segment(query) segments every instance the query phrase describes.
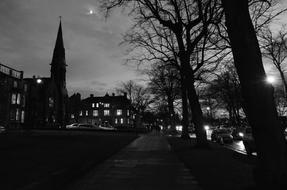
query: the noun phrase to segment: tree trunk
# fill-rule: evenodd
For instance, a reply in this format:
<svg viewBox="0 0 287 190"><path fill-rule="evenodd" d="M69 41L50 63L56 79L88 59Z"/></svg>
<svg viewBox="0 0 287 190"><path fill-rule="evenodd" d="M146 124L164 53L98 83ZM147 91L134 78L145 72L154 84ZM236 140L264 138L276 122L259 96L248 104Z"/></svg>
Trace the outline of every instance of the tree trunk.
<svg viewBox="0 0 287 190"><path fill-rule="evenodd" d="M284 73L281 68L278 68L278 70L280 74L280 76L284 86L284 96L286 100L287 98L287 83L285 78Z"/></svg>
<svg viewBox="0 0 287 190"><path fill-rule="evenodd" d="M192 114L192 118L195 125L195 131L197 143L198 148L199 147L208 147L208 144L206 132L203 126L203 116L198 96L195 89L193 75L192 73L189 73L187 80L189 85L187 87L187 92L190 105L190 107Z"/></svg>
<svg viewBox="0 0 287 190"><path fill-rule="evenodd" d="M249 124L251 125L257 149L257 165L254 171L255 182L259 188L266 189L279 189L285 167L285 142L284 137L277 114L273 96L273 87L265 82L266 75L263 66L261 53L252 22L250 18L248 7L248 0L222 0L225 13L227 30L230 40L235 64L239 77L242 88L242 92L243 98L246 104L246 113L248 117Z"/></svg>
<svg viewBox="0 0 287 190"><path fill-rule="evenodd" d="M170 94L168 97L168 105L169 113L170 123L172 130L175 130L175 121L174 117L175 119L174 105L173 106L174 101L172 97L171 96Z"/></svg>
<svg viewBox="0 0 287 190"><path fill-rule="evenodd" d="M188 114L188 110L187 93L185 79L183 78L185 78L183 73L181 73L181 85L182 101L182 117L183 115L182 122L182 133L181 137L185 139L189 139L188 128L189 123Z"/></svg>

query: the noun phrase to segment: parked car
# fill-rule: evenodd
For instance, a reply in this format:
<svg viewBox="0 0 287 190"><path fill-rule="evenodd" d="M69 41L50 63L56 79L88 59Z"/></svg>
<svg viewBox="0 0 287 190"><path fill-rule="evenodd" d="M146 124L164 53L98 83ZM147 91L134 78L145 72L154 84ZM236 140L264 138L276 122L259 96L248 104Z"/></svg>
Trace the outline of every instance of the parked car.
<svg viewBox="0 0 287 190"><path fill-rule="evenodd" d="M217 142L221 144L228 143L234 142L233 141L232 130L230 129L222 128L218 128L220 129L216 129L212 131L211 136L211 140Z"/></svg>
<svg viewBox="0 0 287 190"><path fill-rule="evenodd" d="M249 126L248 128L246 128L244 133L243 142L247 155L252 155L252 153L256 152L256 148L254 139L252 134L252 130Z"/></svg>
<svg viewBox="0 0 287 190"><path fill-rule="evenodd" d="M241 128L234 128L232 131L233 140L243 140L244 134L245 129Z"/></svg>
<svg viewBox="0 0 287 190"><path fill-rule="evenodd" d="M6 128L4 126L0 126L0 133L5 133L6 132Z"/></svg>
<svg viewBox="0 0 287 190"><path fill-rule="evenodd" d="M71 123L73 124L66 125L66 127L67 129L78 128L79 123Z"/></svg>

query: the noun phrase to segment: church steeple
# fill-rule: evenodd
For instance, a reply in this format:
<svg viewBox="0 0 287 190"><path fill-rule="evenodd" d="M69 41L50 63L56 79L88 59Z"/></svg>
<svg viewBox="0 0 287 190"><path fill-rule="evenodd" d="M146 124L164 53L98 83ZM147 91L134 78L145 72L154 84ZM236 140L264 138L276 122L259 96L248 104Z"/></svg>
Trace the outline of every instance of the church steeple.
<svg viewBox="0 0 287 190"><path fill-rule="evenodd" d="M60 21L57 36L53 54L53 56L51 64L51 78L55 80L56 83L63 85L65 85L66 65L65 55L65 51L63 39L62 29L61 18Z"/></svg>

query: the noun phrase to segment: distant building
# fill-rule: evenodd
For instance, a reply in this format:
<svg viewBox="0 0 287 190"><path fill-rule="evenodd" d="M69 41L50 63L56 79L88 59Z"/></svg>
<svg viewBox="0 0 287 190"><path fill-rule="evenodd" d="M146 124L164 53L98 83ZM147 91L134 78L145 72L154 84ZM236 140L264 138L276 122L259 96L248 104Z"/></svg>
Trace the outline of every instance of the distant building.
<svg viewBox="0 0 287 190"><path fill-rule="evenodd" d="M107 94L105 96L99 97L95 97L91 95L87 98L82 100L80 106L79 113L72 113L71 116L75 118L78 117L78 122L83 123L87 123L105 126L122 127L134 127L134 121L135 117L133 111L130 100L127 98L126 94L121 96L117 96L114 94L111 95Z"/></svg>
<svg viewBox="0 0 287 190"><path fill-rule="evenodd" d="M22 126L25 120L25 93L27 89L27 85L23 82L23 71L19 71L15 69L11 68L0 63L0 125L4 126L8 128L18 128Z"/></svg>
<svg viewBox="0 0 287 190"><path fill-rule="evenodd" d="M81 108L81 95L78 93L76 93L69 97L68 106L68 111L69 123L78 123L79 121L79 115Z"/></svg>
<svg viewBox="0 0 287 190"><path fill-rule="evenodd" d="M44 127L60 127L65 125L67 118L66 112L68 97L66 86L66 69L65 50L63 41L61 21L60 22L57 37L52 59L51 66L51 77L40 77L26 78L24 79L28 85L27 109L27 118L26 127L31 127L35 128Z"/></svg>

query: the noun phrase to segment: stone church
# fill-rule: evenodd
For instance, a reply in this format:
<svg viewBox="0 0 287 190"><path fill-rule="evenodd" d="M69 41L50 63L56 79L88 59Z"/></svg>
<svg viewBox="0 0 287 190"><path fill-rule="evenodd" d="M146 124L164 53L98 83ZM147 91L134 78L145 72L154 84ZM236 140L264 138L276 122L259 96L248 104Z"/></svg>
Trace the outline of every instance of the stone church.
<svg viewBox="0 0 287 190"><path fill-rule="evenodd" d="M67 107L68 95L66 87L66 66L65 51L62 30L62 25L60 20L57 36L52 59L50 73L50 77L38 77L26 78L24 79L28 87L27 91L25 125L26 128L60 128L65 126L67 118L66 113Z"/></svg>

